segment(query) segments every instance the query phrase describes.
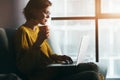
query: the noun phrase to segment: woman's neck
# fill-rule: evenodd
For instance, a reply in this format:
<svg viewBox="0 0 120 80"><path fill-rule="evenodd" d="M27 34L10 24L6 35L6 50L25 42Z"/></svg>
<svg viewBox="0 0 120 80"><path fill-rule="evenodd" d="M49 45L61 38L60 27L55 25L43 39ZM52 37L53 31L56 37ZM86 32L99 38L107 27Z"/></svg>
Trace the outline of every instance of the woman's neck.
<svg viewBox="0 0 120 80"><path fill-rule="evenodd" d="M36 30L35 29L38 24L39 23L37 23L33 21L29 20L30 21L26 21L24 25L27 27L31 28L32 30Z"/></svg>

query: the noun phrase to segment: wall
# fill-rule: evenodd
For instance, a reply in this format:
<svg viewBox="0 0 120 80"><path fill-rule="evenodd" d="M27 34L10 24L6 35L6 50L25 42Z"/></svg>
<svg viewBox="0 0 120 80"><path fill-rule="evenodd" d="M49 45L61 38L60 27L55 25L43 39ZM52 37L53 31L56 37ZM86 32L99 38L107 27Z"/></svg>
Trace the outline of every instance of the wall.
<svg viewBox="0 0 120 80"><path fill-rule="evenodd" d="M4 27L13 26L13 24L17 23L15 22L14 21L14 6L13 2L15 1L11 0L0 0L0 27Z"/></svg>
<svg viewBox="0 0 120 80"><path fill-rule="evenodd" d="M16 23L17 27L18 27L23 24L24 24L25 20L23 13L23 10L26 5L28 1L29 0L16 0L14 1L15 5L14 3L15 9L15 15Z"/></svg>
<svg viewBox="0 0 120 80"><path fill-rule="evenodd" d="M0 0L0 27L2 27L6 28L7 27L14 28L18 27L25 22L25 21L22 11L23 13L23 8L24 8L28 0Z"/></svg>

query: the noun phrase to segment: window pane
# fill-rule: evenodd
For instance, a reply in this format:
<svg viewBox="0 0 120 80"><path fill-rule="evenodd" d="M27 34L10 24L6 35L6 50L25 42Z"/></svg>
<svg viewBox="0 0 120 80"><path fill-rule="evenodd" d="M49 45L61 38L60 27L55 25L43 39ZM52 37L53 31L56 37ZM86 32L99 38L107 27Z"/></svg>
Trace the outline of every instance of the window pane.
<svg viewBox="0 0 120 80"><path fill-rule="evenodd" d="M99 35L100 45L99 43L100 47L100 52L101 56L107 56L116 57L120 56L119 51L120 53L120 41L119 43L120 39L119 35L120 33L120 19L102 19L100 20L99 21Z"/></svg>
<svg viewBox="0 0 120 80"><path fill-rule="evenodd" d="M95 37L94 39L95 35L95 21L93 20L63 20L61 21L52 21L52 25L53 24L50 29L51 31L50 37L52 37L51 41L52 40L53 40L51 44L53 45L53 50L57 51L55 52L57 53L61 53L71 56L72 58L76 58L77 55L79 51L80 46L80 42L83 36L88 35L89 35L89 40L88 44L85 44L86 47L87 45L87 49L85 53L83 54L87 53L85 54L90 54L92 57L92 59L95 59ZM55 43L56 45L55 47L54 45Z"/></svg>
<svg viewBox="0 0 120 80"><path fill-rule="evenodd" d="M120 13L120 0L101 0L101 12L104 13Z"/></svg>
<svg viewBox="0 0 120 80"><path fill-rule="evenodd" d="M120 61L120 36L119 38L120 30L120 19L100 19L99 22L99 47L100 51L99 49L100 53L99 52L100 56L100 59L105 59L109 60L108 62L109 64L108 67L109 65L108 70L108 77L114 78L115 77L120 77L120 74L118 66L119 66L117 62Z"/></svg>
<svg viewBox="0 0 120 80"><path fill-rule="evenodd" d="M120 65L120 59L116 59L115 61L114 59L114 71L115 69L114 73L116 76L116 77L120 78L120 71L119 73Z"/></svg>
<svg viewBox="0 0 120 80"><path fill-rule="evenodd" d="M52 11L52 16L94 16L95 14L95 0L51 0L53 4L52 6L51 13Z"/></svg>

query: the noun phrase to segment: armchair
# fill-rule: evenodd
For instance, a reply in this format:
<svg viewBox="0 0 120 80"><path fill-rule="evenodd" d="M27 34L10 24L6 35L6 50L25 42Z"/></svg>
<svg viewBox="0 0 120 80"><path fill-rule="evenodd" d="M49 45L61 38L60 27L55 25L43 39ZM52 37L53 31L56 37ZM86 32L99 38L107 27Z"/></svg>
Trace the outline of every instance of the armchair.
<svg viewBox="0 0 120 80"><path fill-rule="evenodd" d="M14 43L14 36L16 29L8 28L0 28L0 76L2 74L6 74L13 73L19 76L19 78L21 78L23 80L27 80L26 76L19 72L19 71L16 66L16 62L15 53L14 46L13 41ZM97 63L100 69L100 71L106 78L107 68L106 64Z"/></svg>

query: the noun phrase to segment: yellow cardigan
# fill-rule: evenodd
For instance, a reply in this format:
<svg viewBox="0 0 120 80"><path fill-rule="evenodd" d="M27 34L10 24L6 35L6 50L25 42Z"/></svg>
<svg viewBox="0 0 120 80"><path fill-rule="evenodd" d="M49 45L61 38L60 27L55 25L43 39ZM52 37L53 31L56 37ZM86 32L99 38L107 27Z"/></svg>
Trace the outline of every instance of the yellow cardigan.
<svg viewBox="0 0 120 80"><path fill-rule="evenodd" d="M16 33L15 39L16 51L17 51L16 56L17 65L21 72L25 73L29 73L35 70L35 69L37 70L41 70L48 64L52 63L53 61L51 57L53 54L52 50L47 41L48 40L44 40L44 41L38 48L34 48L33 45L35 42L38 36L38 31L39 33L40 29L37 25L36 28L37 29L33 30L30 28L25 26L21 26L20 29L19 27Z"/></svg>

